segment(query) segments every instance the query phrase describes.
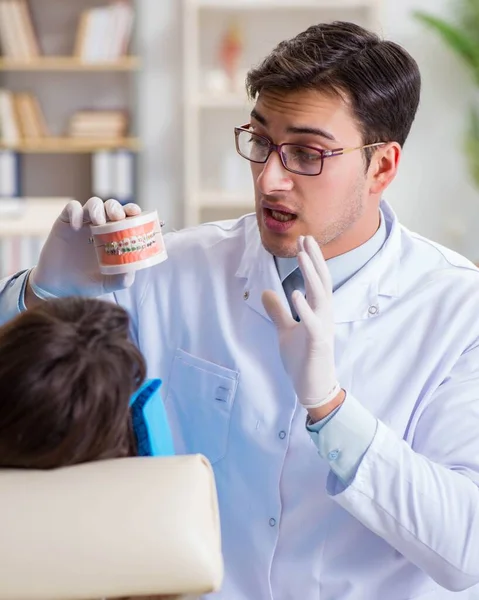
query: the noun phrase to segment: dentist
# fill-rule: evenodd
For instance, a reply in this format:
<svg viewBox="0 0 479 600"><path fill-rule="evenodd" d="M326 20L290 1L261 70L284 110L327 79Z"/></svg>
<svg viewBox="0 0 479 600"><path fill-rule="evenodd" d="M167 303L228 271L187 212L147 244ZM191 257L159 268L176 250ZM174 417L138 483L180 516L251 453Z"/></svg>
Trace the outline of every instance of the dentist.
<svg viewBox="0 0 479 600"><path fill-rule="evenodd" d="M237 152L251 163L257 213L232 221L207 224L165 236L169 260L130 278L100 276L86 225L137 213L139 208L97 199L70 204L55 223L37 266L0 284L0 314L4 320L46 298L76 294L107 297L125 307L132 317L134 338L147 359L149 376L164 379L163 395L178 452L203 453L213 463L219 494L226 575L223 591L215 597L227 600L341 600L470 599L479 595L479 272L468 260L404 228L382 196L394 177L420 98L420 77L417 65L403 48L351 23L318 24L278 46L247 78L247 89L256 102L249 122L234 129Z"/></svg>

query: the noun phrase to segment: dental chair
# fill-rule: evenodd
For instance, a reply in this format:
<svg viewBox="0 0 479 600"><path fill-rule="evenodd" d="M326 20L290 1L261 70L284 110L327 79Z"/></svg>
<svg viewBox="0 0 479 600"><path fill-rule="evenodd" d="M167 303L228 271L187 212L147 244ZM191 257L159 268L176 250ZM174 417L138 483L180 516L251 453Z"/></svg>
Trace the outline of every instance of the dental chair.
<svg viewBox="0 0 479 600"><path fill-rule="evenodd" d="M194 597L219 589L223 573L217 500L212 470L206 459L198 454L189 456L130 458L96 462L49 471L0 470L0 600L83 600L148 596L173 598Z"/></svg>

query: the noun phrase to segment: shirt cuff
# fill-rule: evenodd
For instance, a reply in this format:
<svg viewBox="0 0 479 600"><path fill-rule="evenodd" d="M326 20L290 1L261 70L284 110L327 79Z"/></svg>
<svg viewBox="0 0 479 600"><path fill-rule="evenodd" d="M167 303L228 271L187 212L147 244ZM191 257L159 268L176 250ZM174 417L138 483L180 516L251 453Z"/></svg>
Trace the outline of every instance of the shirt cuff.
<svg viewBox="0 0 479 600"><path fill-rule="evenodd" d="M24 299L25 291L29 273L29 270L20 272L6 280L0 281L0 325L8 321L26 309Z"/></svg>
<svg viewBox="0 0 479 600"><path fill-rule="evenodd" d="M339 478L344 485L348 485L353 479L362 460L373 440L377 430L377 419L348 392L342 405L326 418L314 424L307 420L306 426L311 438L315 444L321 457L327 460L333 473Z"/></svg>

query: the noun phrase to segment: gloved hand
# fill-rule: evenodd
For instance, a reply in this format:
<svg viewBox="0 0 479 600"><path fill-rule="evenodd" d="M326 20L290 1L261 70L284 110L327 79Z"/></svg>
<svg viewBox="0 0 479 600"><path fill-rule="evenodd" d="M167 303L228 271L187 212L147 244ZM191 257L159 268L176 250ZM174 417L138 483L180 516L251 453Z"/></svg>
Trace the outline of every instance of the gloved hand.
<svg viewBox="0 0 479 600"><path fill-rule="evenodd" d="M100 198L92 197L83 206L77 201L71 201L64 209L54 224L41 252L38 264L30 274L28 283L35 295L42 299L74 295L95 297L131 286L134 280L134 273L123 275L104 275L100 273L94 246L90 242L90 223L97 225L105 224L108 220L117 221L141 213L140 207L135 204L121 205L117 200L109 200L104 203Z"/></svg>
<svg viewBox="0 0 479 600"><path fill-rule="evenodd" d="M298 240L298 261L305 283L306 298L297 289L291 297L300 321L296 321L282 304L277 294L269 290L263 293L262 300L266 311L276 326L278 332L280 351L284 367L291 379L299 401L306 409L317 408L326 404L332 400L340 393L341 389L337 381L334 358L334 322L332 300L332 287L330 274L320 249L313 237L309 236Z"/></svg>

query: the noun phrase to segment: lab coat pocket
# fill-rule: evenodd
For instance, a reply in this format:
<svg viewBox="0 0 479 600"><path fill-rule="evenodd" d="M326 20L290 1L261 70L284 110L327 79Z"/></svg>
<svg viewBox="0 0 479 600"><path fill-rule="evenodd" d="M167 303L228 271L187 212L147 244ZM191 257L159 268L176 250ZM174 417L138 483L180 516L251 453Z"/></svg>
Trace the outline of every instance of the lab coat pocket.
<svg viewBox="0 0 479 600"><path fill-rule="evenodd" d="M177 349L170 374L167 396L165 401L171 426L174 432L176 453L200 453L206 456L212 464L217 462L226 454L231 413L237 387L239 373L235 371L190 354L181 349Z"/></svg>

